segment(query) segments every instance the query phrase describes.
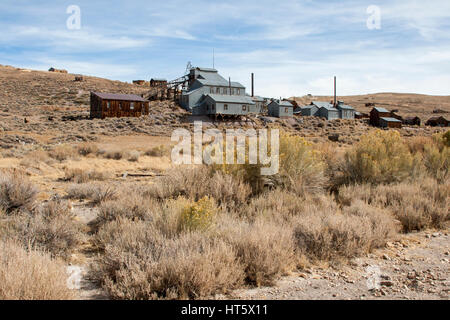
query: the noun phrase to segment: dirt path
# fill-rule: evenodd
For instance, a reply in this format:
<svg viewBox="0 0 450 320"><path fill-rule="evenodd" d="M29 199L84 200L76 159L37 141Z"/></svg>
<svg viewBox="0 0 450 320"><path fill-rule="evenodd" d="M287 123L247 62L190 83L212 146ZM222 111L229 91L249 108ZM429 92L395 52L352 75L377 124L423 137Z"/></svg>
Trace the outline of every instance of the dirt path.
<svg viewBox="0 0 450 320"><path fill-rule="evenodd" d="M389 243L387 247L361 258L357 258L351 261L350 265L334 269L330 268L323 269L316 267L308 269L304 272L285 277L278 281L276 286L237 290L224 298L232 299L356 299L449 299L450 285L449 277L450 271L450 229L442 231L429 231L402 236L401 240Z"/></svg>

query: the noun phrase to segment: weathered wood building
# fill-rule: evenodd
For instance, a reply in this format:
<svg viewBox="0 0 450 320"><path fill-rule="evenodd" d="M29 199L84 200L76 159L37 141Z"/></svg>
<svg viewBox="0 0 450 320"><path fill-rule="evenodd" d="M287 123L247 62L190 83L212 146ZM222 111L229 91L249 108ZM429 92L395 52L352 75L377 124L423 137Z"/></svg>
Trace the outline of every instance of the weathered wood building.
<svg viewBox="0 0 450 320"><path fill-rule="evenodd" d="M426 123L427 126L440 127L448 127L450 122L450 121L446 119L442 116L438 116L440 117L433 117L429 119Z"/></svg>
<svg viewBox="0 0 450 320"><path fill-rule="evenodd" d="M156 78L152 78L150 81L150 87L167 87L167 83L168 83L166 79Z"/></svg>
<svg viewBox="0 0 450 320"><path fill-rule="evenodd" d="M378 107L374 107L370 112L370 124L377 127L380 127L380 119L381 117L390 118L391 116L391 112L384 108Z"/></svg>
<svg viewBox="0 0 450 320"><path fill-rule="evenodd" d="M292 117L293 115L293 110L294 108L291 102L287 101L273 100L268 106L268 112L269 116L276 117Z"/></svg>
<svg viewBox="0 0 450 320"><path fill-rule="evenodd" d="M383 128L401 128L402 126L402 121L392 117L380 117L379 122L380 125L379 126Z"/></svg>
<svg viewBox="0 0 450 320"><path fill-rule="evenodd" d="M105 93L91 92L90 99L90 118L96 118L119 117L138 117L149 114L149 102L137 95L129 94L117 94Z"/></svg>
<svg viewBox="0 0 450 320"><path fill-rule="evenodd" d="M419 117L415 116L416 117L407 117L403 119L403 124L408 125L415 125L420 126L421 124L421 119Z"/></svg>

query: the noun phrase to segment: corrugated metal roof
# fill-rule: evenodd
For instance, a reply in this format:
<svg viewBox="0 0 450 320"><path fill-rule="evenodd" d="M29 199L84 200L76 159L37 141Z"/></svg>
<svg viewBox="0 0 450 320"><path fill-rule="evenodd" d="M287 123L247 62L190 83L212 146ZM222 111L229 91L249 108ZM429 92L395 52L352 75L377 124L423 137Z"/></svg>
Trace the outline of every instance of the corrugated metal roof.
<svg viewBox="0 0 450 320"><path fill-rule="evenodd" d="M375 110L379 112L390 112L386 109L381 107L374 107Z"/></svg>
<svg viewBox="0 0 450 320"><path fill-rule="evenodd" d="M159 78L153 78L150 80L157 81L167 81L167 79Z"/></svg>
<svg viewBox="0 0 450 320"><path fill-rule="evenodd" d="M338 105L337 108L340 109L350 110L354 110L354 108L348 105L341 104L343 105Z"/></svg>
<svg viewBox="0 0 450 320"><path fill-rule="evenodd" d="M208 68L198 67L196 68L194 68L200 71L209 72L218 72L218 70L212 68Z"/></svg>
<svg viewBox="0 0 450 320"><path fill-rule="evenodd" d="M135 101L144 102L147 101L140 96L132 94L121 94L107 93L91 92L95 95L102 99L113 100L131 101Z"/></svg>
<svg viewBox="0 0 450 320"><path fill-rule="evenodd" d="M211 97L214 101L219 102L239 103L248 104L255 104L251 98L247 96L235 95L224 95L210 94L205 95Z"/></svg>
<svg viewBox="0 0 450 320"><path fill-rule="evenodd" d="M330 103L326 102L317 101L313 101L312 104L315 105L320 108L321 107L333 107Z"/></svg>
<svg viewBox="0 0 450 320"><path fill-rule="evenodd" d="M319 108L321 109L323 108L329 111L337 111L335 112L339 111L330 104L326 105L324 105Z"/></svg>
<svg viewBox="0 0 450 320"><path fill-rule="evenodd" d="M388 122L401 122L400 120L390 117L380 117L380 119L381 119Z"/></svg>
<svg viewBox="0 0 450 320"><path fill-rule="evenodd" d="M293 105L288 101L283 101L275 100L270 103L274 103L281 107L293 107Z"/></svg>

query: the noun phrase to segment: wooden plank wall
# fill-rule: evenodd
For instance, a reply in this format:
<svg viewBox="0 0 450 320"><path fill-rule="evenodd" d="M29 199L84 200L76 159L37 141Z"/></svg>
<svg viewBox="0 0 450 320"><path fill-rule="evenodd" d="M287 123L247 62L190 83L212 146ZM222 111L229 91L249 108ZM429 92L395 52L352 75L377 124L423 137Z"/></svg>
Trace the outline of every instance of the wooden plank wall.
<svg viewBox="0 0 450 320"><path fill-rule="evenodd" d="M149 102L142 102L138 101L134 102L134 109L131 109L131 101L109 100L103 100L96 97L92 97L91 100L91 118L123 117L139 117L142 115L149 115ZM108 101L109 103L109 109L108 106Z"/></svg>

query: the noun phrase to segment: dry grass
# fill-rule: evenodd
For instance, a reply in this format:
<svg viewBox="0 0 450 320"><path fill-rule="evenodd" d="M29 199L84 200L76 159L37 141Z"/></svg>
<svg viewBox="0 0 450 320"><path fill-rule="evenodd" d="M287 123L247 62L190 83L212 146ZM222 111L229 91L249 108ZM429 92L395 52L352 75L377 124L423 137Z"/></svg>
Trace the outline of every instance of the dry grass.
<svg viewBox="0 0 450 320"><path fill-rule="evenodd" d="M259 286L264 285L273 285L274 281L277 277L293 270L296 266L295 246L291 229L287 226L272 223L268 221L257 221L253 223L232 220L228 217L227 221L222 222L220 228L219 233L235 250L240 263L243 267L246 278L246 282Z"/></svg>
<svg viewBox="0 0 450 320"><path fill-rule="evenodd" d="M153 157L160 157L169 156L170 154L170 149L169 147L164 145L159 145L161 146L157 146L150 149L145 152L145 155Z"/></svg>
<svg viewBox="0 0 450 320"><path fill-rule="evenodd" d="M403 232L409 232L413 230L420 230L431 227L440 228L445 226L445 222L450 219L449 209L450 187L448 183L440 184L434 179L428 178L419 182L409 183L403 183L395 185L369 186L352 186L340 188L339 199L342 203L348 204L353 202L353 199L359 199L373 206L380 208L384 208L391 212L400 221L402 225Z"/></svg>
<svg viewBox="0 0 450 320"><path fill-rule="evenodd" d="M36 198L38 191L37 187L33 184L20 172L15 171L13 172L0 172L0 207L7 213L11 213L15 211L26 210L31 210Z"/></svg>
<svg viewBox="0 0 450 320"><path fill-rule="evenodd" d="M85 143L80 143L77 147L77 151L80 155L85 156L92 154L94 155L98 153L99 149L97 145L97 144L90 142L83 142Z"/></svg>
<svg viewBox="0 0 450 320"><path fill-rule="evenodd" d="M70 185L67 189L67 198L72 199L78 199L82 200L87 199L91 200L93 204L99 204L106 201L113 200L117 198L117 192L115 188L108 185L104 183L83 183L81 184L74 184Z"/></svg>
<svg viewBox="0 0 450 320"><path fill-rule="evenodd" d="M69 168L71 169L66 168L65 171L65 175L63 179L65 181L70 181L76 183L84 183L95 180L96 181L103 181L109 178L110 176L109 174L102 171L99 171L94 169L90 170L86 170L78 168Z"/></svg>
<svg viewBox="0 0 450 320"><path fill-rule="evenodd" d="M61 145L55 147L49 151L48 150L48 155L52 158L56 160L61 162L65 160L73 158L76 154L76 152L72 146L68 145Z"/></svg>
<svg viewBox="0 0 450 320"><path fill-rule="evenodd" d="M138 162L139 160L140 155L141 155L139 151L134 150L130 150L132 151L127 152L127 160L131 162Z"/></svg>
<svg viewBox="0 0 450 320"><path fill-rule="evenodd" d="M218 293L222 293L234 288L242 282L243 275L235 256L233 249L223 241L215 240L198 233L184 233L177 237L169 239L164 236L147 222L141 221L131 221L127 219L120 219L107 224L100 229L98 238L105 241L105 254L102 256L97 274L104 287L113 298L122 299L168 299L199 298Z"/></svg>
<svg viewBox="0 0 450 320"><path fill-rule="evenodd" d="M65 270L65 265L61 262L51 258L49 254L44 253L31 250L25 250L19 245L10 241L0 241L0 279L0 300L66 300L74 298L74 293L67 288L67 276Z"/></svg>
<svg viewBox="0 0 450 320"><path fill-rule="evenodd" d="M21 242L24 247L32 249L39 249L50 253L54 257L59 257L69 260L71 255L82 242L84 238L82 233L81 224L76 221L70 212L70 207L68 203L64 201L51 201L37 208L31 213L20 213L5 217L0 220L0 238L12 239Z"/></svg>
<svg viewBox="0 0 450 320"><path fill-rule="evenodd" d="M101 152L106 159L121 160L124 156L125 155L124 151L120 150L112 150L110 151L105 151Z"/></svg>

